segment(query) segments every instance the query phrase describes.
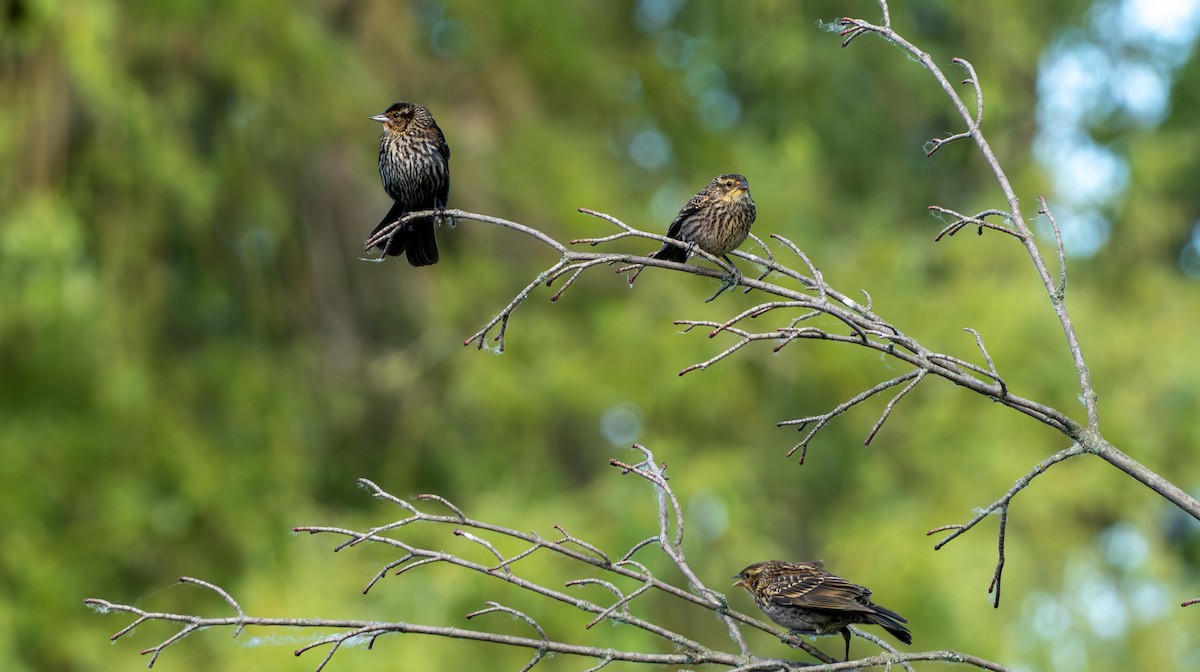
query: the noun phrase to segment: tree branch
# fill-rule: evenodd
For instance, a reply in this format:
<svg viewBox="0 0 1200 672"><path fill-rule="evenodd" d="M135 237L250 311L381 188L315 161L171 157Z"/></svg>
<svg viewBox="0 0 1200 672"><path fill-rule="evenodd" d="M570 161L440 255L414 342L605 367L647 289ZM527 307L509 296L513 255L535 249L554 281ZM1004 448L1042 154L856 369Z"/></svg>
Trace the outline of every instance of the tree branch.
<svg viewBox="0 0 1200 672"><path fill-rule="evenodd" d="M1007 175L982 132L983 112L983 91L973 66L963 58L951 59L967 71L969 77L962 82L975 90L977 115L973 116L953 85L929 55L916 47L892 29L886 0L879 0L883 16L883 25L874 25L861 19L845 18L840 20L845 47L858 36L869 32L877 34L905 51L921 63L936 79L967 126L967 130L941 140L935 139L927 152L930 156L947 143L968 137L973 141L993 173L1008 206L1006 210L989 209L970 217L940 206L931 206L932 212L954 216L956 220L941 231L935 240L950 236L967 225L978 225L980 235L985 227L1003 232L1021 241L1050 299L1052 308L1059 321L1073 361L1087 417L1086 427L1072 421L1058 428L1076 444L1050 458L1049 462L1085 452L1097 455L1162 496L1188 514L1200 521L1200 503L1179 488L1108 443L1099 432L1098 396L1092 385L1089 370L1065 301L1067 281L1066 260L1060 229L1044 197L1039 197L1039 214L1046 217L1054 233L1058 270L1057 280L1053 277L1021 209L1019 200ZM1002 511L1000 534L1000 557L993 580L995 604L999 604L999 583L1003 565L1004 523L1007 519L1008 503L1019 487L992 506ZM992 373L995 368L977 332L974 332ZM1008 224L999 225L984 221L987 216L1002 216ZM967 526L942 542L940 546L971 526Z"/></svg>
<svg viewBox="0 0 1200 672"><path fill-rule="evenodd" d="M881 353L913 368L908 372L864 391L826 413L778 423L782 426L796 425L801 430L815 422L809 433L786 454L790 456L800 449L803 463L809 443L833 418L874 395L895 386L905 385L889 402L865 441L872 441L899 401L931 374L982 395L1060 431L1079 447L1071 449L1098 455L1199 520L1200 502L1111 445L1095 429L1099 423L1082 425L1056 409L1014 394L999 372L978 330L967 328L985 362L986 369L949 354L933 352L874 311L870 298L865 306L828 284L822 274L800 248L784 237L771 235L805 264L807 273L790 268L774 257L766 258L740 251L732 253L764 269L759 278L740 276L736 283L774 297L720 322L705 320L676 320L687 331L706 326L710 338L729 333L738 340L709 359L684 368L680 375L713 366L755 341L773 341L775 351L804 338L851 344ZM725 272L695 264L682 264L622 253L578 252L530 227L497 218L452 209L444 214L463 220L489 223L527 234L558 252L561 258L524 287L507 306L466 342L483 346L488 334L498 326L496 338L503 350L505 332L511 315L540 285L571 271L575 274L551 299L557 300L583 270L601 265L642 265L726 280ZM663 236L636 230L611 215L585 209L585 213L615 225L621 230L614 236L580 239L591 245L627 238L644 238L658 242L670 241ZM774 329L752 332L736 325L779 312L800 313ZM990 225L981 218L1000 214L1016 221L1015 216L1001 211L985 211L969 217L940 209L959 218L958 224ZM848 330L841 333L828 327L805 324L821 318L831 318ZM771 273L797 286L788 286L760 279ZM1065 288L1065 266L1060 266L1060 278L1053 288ZM1024 241L1030 239L1018 228L1015 236Z"/></svg>
<svg viewBox="0 0 1200 672"><path fill-rule="evenodd" d="M707 587L683 556L684 520L680 503L670 486L664 465L658 464L648 448L634 444L644 460L633 464L614 459L609 462L623 474L637 476L650 484L656 494L659 533L637 544L614 563L611 555L555 526L562 536L556 540L471 518L444 497L419 494L413 501L432 501L452 511L452 516L421 511L414 503L394 496L366 478L359 481L373 496L405 511L402 518L361 532L337 527L301 526L294 531L335 535L346 538L334 547L335 552L369 543L401 550L400 557L385 564L363 589L368 593L384 575L402 575L422 565L439 562L500 580L540 596L570 605L594 616L583 629L605 621L632 626L663 640L672 653L646 652L587 646L550 638L535 616L492 600L483 608L465 615L468 620L487 614L505 613L526 623L538 637L525 637L452 627L409 623L337 619L251 618L227 592L212 584L184 576L180 581L200 586L220 595L237 615L212 618L193 615L145 611L139 607L91 597L83 602L99 610L129 613L137 618L111 637L118 640L149 620L181 623L180 631L141 653L151 655L151 668L163 651L199 629L235 626L235 637L245 627L279 626L341 630L297 648L295 655L323 647L329 647L316 669L321 671L343 645L395 633L410 633L486 642L534 650L534 655L521 671L529 671L550 652L595 658L597 670L614 661L675 666L718 665L733 669L758 670L775 669L840 670L897 665L926 660L966 664L988 670L1004 670L994 663L951 651L899 653L873 635L855 630L855 634L884 646L882 655L840 664L798 636L780 632L765 623L729 608L726 596ZM635 615L630 607L652 591L709 610L724 622L736 651L724 651ZM598 585L616 597L608 605L579 598L517 574L519 561L542 549L567 562L581 564L609 575L613 581L589 576L567 581L565 587ZM499 563L488 567L451 552L420 547L393 535L415 524L450 529L453 535L485 549ZM772 633L791 646L802 649L823 664L762 657L751 652L741 631L744 625ZM686 578L687 588L663 581L632 555L653 545ZM499 539L524 542L526 549L506 557L493 542ZM627 593L615 582L631 580L638 586Z"/></svg>
<svg viewBox="0 0 1200 672"><path fill-rule="evenodd" d="M879 0L884 16L884 25L874 25L861 19L845 18L839 20L847 37L842 46L847 46L852 39L865 32L875 33L902 49L926 67L940 85L967 126L966 131L938 143L929 155L948 142L956 139L970 137L991 169L1008 206L1005 216L1015 231L1012 235L1022 242L1051 300L1052 307L1059 320L1073 358L1081 391L1087 411L1089 427L1098 428L1099 420L1096 404L1097 396L1091 384L1089 371L1065 302L1065 265L1062 261L1060 236L1058 240L1060 255L1060 282L1056 285L1020 207L1020 202L1010 181L981 129L983 114L983 92L972 65L964 59L956 58L951 60L967 70L969 77L962 83L971 85L976 93L978 116L973 116L952 83L929 55L892 30L888 16L886 0ZM995 228L976 217L972 223ZM1050 214L1042 198L1042 209L1039 214Z"/></svg>

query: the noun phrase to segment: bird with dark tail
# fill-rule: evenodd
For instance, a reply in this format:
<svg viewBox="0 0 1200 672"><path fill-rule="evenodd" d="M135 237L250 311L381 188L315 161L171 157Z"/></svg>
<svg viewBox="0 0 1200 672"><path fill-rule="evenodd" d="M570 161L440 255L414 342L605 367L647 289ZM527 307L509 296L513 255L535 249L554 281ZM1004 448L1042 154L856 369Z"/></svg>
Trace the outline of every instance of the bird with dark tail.
<svg viewBox="0 0 1200 672"><path fill-rule="evenodd" d="M911 632L902 624L909 622L895 612L871 602L872 591L825 571L820 562L789 562L773 560L751 565L740 572L734 585L746 588L752 595L757 605L771 620L795 633L811 635L826 635L839 633L846 639L845 660L849 659L850 632L848 626L854 624L878 625L905 644L912 644Z"/></svg>
<svg viewBox="0 0 1200 672"><path fill-rule="evenodd" d="M370 118L384 124L380 139L378 165L384 188L395 203L372 232L371 239L382 229L410 212L446 208L449 190L449 165L450 151L442 132L427 107L414 103L397 101L384 112ZM409 221L394 231L388 238L375 242L374 246L381 249L386 256L406 255L410 265L421 266L436 264L439 258L435 234L436 215Z"/></svg>
<svg viewBox="0 0 1200 672"><path fill-rule="evenodd" d="M750 195L747 178L739 174L724 174L717 177L692 197L668 226L667 237L689 244L685 246L666 243L649 257L684 264L696 248L723 259L728 263L733 274L722 289L735 283L739 272L727 254L745 242L756 216L756 206ZM627 281L632 285L644 267L637 266Z"/></svg>
<svg viewBox="0 0 1200 672"><path fill-rule="evenodd" d="M667 237L692 244L714 256L722 257L733 266L727 255L745 241L756 216L756 206L749 193L748 181L744 176L737 174L724 174L715 178L686 204L676 216L668 228ZM656 259L685 263L689 255L689 249L668 243L649 256Z"/></svg>

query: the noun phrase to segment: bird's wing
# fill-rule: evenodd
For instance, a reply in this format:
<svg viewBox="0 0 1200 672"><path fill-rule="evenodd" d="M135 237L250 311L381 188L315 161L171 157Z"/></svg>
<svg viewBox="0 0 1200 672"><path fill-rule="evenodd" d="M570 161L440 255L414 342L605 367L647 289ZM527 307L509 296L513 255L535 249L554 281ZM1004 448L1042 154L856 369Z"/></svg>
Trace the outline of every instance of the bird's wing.
<svg viewBox="0 0 1200 672"><path fill-rule="evenodd" d="M444 134L436 122L433 122L433 127L436 131L438 140L437 151L441 155L446 166L445 171L445 178L442 182L438 190L437 197L437 205L441 207L445 207L448 201L448 196L450 184L448 163L450 156L450 149L445 139Z"/></svg>
<svg viewBox="0 0 1200 672"><path fill-rule="evenodd" d="M709 195L703 191L693 196L685 206L679 212L669 226L666 237L678 239L684 221L685 221L694 214L709 200Z"/></svg>
<svg viewBox="0 0 1200 672"><path fill-rule="evenodd" d="M432 128L436 130L439 147L438 145L438 150L445 160L449 161L450 155L450 150L445 138L444 134L436 122L432 122Z"/></svg>
<svg viewBox="0 0 1200 672"><path fill-rule="evenodd" d="M863 587L824 571L814 566L804 566L798 570L783 573L773 578L768 588L772 601L781 605L790 605L811 608L843 611L872 612L869 601L871 591Z"/></svg>

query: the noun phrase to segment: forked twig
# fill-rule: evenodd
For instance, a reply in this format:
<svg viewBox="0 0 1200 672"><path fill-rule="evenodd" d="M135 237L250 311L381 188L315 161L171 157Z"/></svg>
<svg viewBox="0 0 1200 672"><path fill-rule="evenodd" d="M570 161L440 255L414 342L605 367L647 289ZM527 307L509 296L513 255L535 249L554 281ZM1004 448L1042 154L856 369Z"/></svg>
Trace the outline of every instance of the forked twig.
<svg viewBox="0 0 1200 672"><path fill-rule="evenodd" d="M887 389L907 382L910 383L891 400L878 421L871 431L865 443L869 444L876 433L889 416L896 403L923 379L927 372L921 368L886 381L882 382L842 403L826 413L790 420L778 422L777 427L796 426L798 431L802 431L811 423L816 423L803 439L789 450L786 455L790 458L797 450L801 451L799 462L804 462L808 445L818 432L822 429L835 417L845 412L854 406Z"/></svg>
<svg viewBox="0 0 1200 672"><path fill-rule="evenodd" d="M934 550L939 550L993 513L999 511L1000 519L998 534L998 560L988 592L993 595L993 606L999 608L1001 574L1005 560L1005 538L1009 507L1013 498L1031 484L1033 479L1058 463L1087 452L1080 444L1074 444L1045 459L1017 481L1002 497L985 508L978 510L975 516L965 523L945 525L929 530L927 536L947 531L952 532L935 544Z"/></svg>

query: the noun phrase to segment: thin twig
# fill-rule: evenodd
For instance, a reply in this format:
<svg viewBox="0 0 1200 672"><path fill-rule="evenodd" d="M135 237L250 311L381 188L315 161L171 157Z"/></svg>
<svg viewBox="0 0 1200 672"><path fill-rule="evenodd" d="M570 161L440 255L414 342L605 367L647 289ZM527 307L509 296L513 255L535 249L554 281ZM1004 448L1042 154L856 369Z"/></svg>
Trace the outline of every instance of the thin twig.
<svg viewBox="0 0 1200 672"><path fill-rule="evenodd" d="M1071 446L1060 451L1040 462L1029 472L1017 480L1013 487L1008 490L1002 497L983 509L979 510L975 516L965 523L944 526L928 531L927 536L941 531L954 530L951 534L942 539L934 546L934 550L939 550L947 544L976 525L992 513L1002 507L1006 507L1017 494L1026 488L1035 477L1043 473L1056 464L1063 461L1088 452L1079 444L1072 444Z"/></svg>
<svg viewBox="0 0 1200 672"><path fill-rule="evenodd" d="M1065 299L1067 276L1065 251L1061 231L1054 216L1049 207L1044 196L1039 196L1040 209L1039 214L1045 215L1051 225L1055 240L1057 259L1059 268L1058 283L1054 289L1053 296L1060 301Z"/></svg>
<svg viewBox="0 0 1200 672"><path fill-rule="evenodd" d="M951 541L969 530L993 512L1000 511L1000 520L998 530L998 558L988 592L993 595L993 607L999 607L1001 578L1005 560L1005 547L1008 513L1011 502L1016 495L1029 486L1033 479L1054 465L1070 458L1087 452L1083 446L1077 443L1040 462L1035 468L1022 477L1000 498L987 507L978 511L974 517L965 523L941 526L927 531L927 536L947 531L952 532L934 545L934 550L939 550Z"/></svg>
<svg viewBox="0 0 1200 672"><path fill-rule="evenodd" d="M878 393L911 380L913 382L896 396L885 410L883 416L869 435L867 443L886 419L895 403L907 393L923 375L923 371L918 369L878 384L842 403L825 413L776 423L778 427L797 426L797 431L803 431L810 423L817 422L804 438L787 452L786 456L790 457L798 450L802 451L799 462L803 464L809 442L835 417Z"/></svg>
<svg viewBox="0 0 1200 672"><path fill-rule="evenodd" d="M985 217L996 216L1007 219L1011 216L1007 211L992 209L982 211L973 215L966 215L941 206L933 205L927 209L937 216L948 215L955 218L953 222L942 229L934 238L935 242L939 241L944 237L953 236L959 231L969 225L977 226L979 235L986 228L998 231L1020 239L1020 234L1004 224L995 224L986 220Z"/></svg>
<svg viewBox="0 0 1200 672"><path fill-rule="evenodd" d="M538 622L524 612L501 605L493 600L486 603L488 608L469 613L464 616L468 620L476 616L497 612L507 613L528 623L538 634L544 643L549 644L549 639L545 631ZM540 662L549 650L545 646L536 650L534 656L519 672L526 672Z"/></svg>
<svg viewBox="0 0 1200 672"><path fill-rule="evenodd" d="M1003 398L1008 393L1006 384L999 374L994 362L987 349L979 332L972 328L964 328L965 331L973 335L977 346L984 358L989 370L989 376L996 381L999 387L998 396Z"/></svg>
<svg viewBox="0 0 1200 672"><path fill-rule="evenodd" d="M878 420L872 428L863 444L869 446L877 433L889 417L898 402L902 399L923 380L928 373L924 368L916 371L915 377L890 400Z"/></svg>
<svg viewBox="0 0 1200 672"><path fill-rule="evenodd" d="M1007 503L1000 508L1000 519L998 527L998 557L993 576L988 592L993 595L993 607L998 608L1000 603L1001 585L1002 574L1005 562L1005 546L1007 523L1009 508Z"/></svg>

